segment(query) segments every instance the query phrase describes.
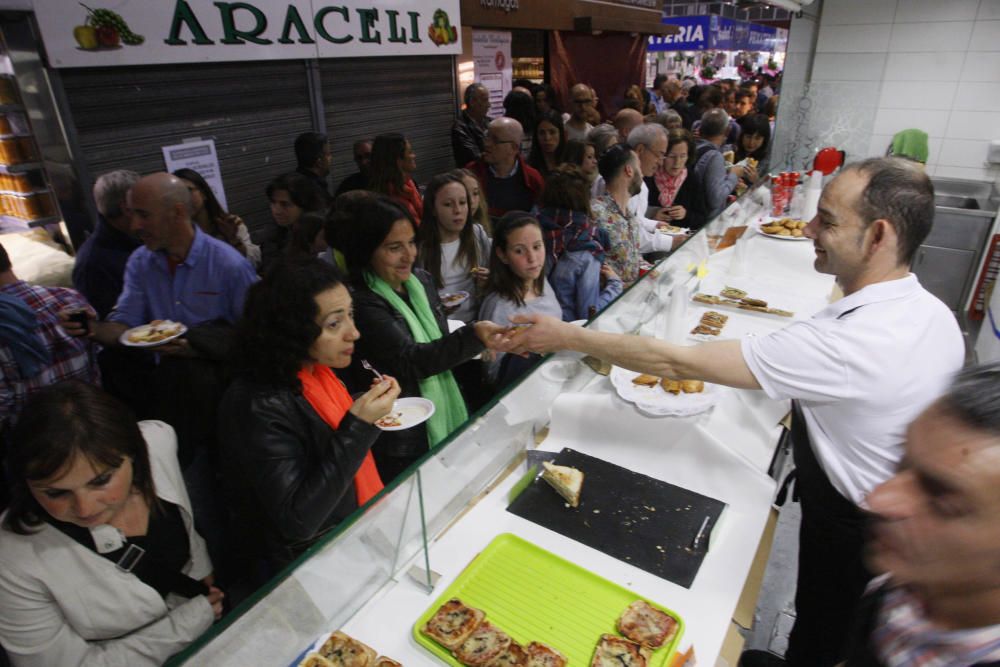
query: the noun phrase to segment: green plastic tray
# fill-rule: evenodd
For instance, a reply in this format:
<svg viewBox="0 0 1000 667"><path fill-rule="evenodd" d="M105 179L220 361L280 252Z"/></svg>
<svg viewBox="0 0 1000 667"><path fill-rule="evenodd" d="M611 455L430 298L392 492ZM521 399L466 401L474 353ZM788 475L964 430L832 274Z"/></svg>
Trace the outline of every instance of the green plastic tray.
<svg viewBox="0 0 1000 667"><path fill-rule="evenodd" d="M454 597L486 612L486 618L523 645L535 640L551 646L567 656L569 666L584 667L590 664L595 648L602 633L617 634L616 621L628 605L638 599L643 599L676 619L679 625L675 638L667 645L655 651L649 663L649 667L664 667L676 649L685 629L684 620L673 611L592 573L510 533L504 533L495 538L420 617L413 627L413 636L419 644L450 665L461 666L448 650L422 634L421 629L445 601Z"/></svg>

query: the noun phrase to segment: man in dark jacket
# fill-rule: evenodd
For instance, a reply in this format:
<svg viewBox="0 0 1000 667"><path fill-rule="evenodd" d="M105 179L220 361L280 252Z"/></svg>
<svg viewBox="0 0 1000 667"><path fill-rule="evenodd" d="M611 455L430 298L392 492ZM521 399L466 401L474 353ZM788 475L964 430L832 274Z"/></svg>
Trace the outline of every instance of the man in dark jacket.
<svg viewBox="0 0 1000 667"><path fill-rule="evenodd" d="M299 135L295 140L294 147L297 163L297 172L310 179L320 190L329 202L332 198L329 191L328 177L332 162L332 154L327 135L314 132L307 132Z"/></svg>
<svg viewBox="0 0 1000 667"><path fill-rule="evenodd" d="M489 204L490 217L498 217L512 210L530 211L540 199L544 184L544 179L539 172L524 161L520 151L520 144L523 134L522 126L517 120L501 116L490 123L486 138L485 149L481 159L464 165L477 175Z"/></svg>
<svg viewBox="0 0 1000 667"><path fill-rule="evenodd" d="M487 117L490 107L489 93L485 86L479 83L473 83L467 87L464 93L464 103L466 107L454 121L451 130L451 138L453 154L456 166L461 167L472 161L480 159L483 153L485 137L489 121Z"/></svg>

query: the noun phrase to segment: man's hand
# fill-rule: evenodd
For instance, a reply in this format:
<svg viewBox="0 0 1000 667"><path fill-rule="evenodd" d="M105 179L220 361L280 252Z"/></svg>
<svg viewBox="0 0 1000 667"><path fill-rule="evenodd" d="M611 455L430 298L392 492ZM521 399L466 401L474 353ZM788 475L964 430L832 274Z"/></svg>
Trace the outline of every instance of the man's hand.
<svg viewBox="0 0 1000 667"><path fill-rule="evenodd" d="M84 309L76 308L71 308L60 310L57 315L60 325L70 336L77 337L85 337L91 334L91 325L98 320L96 313L93 309L88 307ZM87 324L85 325L76 319L77 313L84 312L87 318Z"/></svg>
<svg viewBox="0 0 1000 667"><path fill-rule="evenodd" d="M517 324L526 324L531 326L512 327L508 330L497 348L498 351L513 353L522 355L531 352L546 353L568 348L568 336L580 328L553 317L537 314L514 316L511 321Z"/></svg>
<svg viewBox="0 0 1000 667"><path fill-rule="evenodd" d="M756 182L758 176L757 172L756 167L750 165L744 166L744 172L742 177L749 183L753 183Z"/></svg>
<svg viewBox="0 0 1000 667"><path fill-rule="evenodd" d="M609 263L603 263L600 268L600 275L604 284L605 284L610 280L621 281L620 277L611 266Z"/></svg>
<svg viewBox="0 0 1000 667"><path fill-rule="evenodd" d="M196 358L198 355L197 351L190 345L189 341L183 338L177 338L153 349L155 352L166 355L179 358Z"/></svg>
<svg viewBox="0 0 1000 667"><path fill-rule="evenodd" d="M215 620L219 620L221 618L223 610L223 601L225 594L218 588L210 585L208 594L206 596L214 614Z"/></svg>
<svg viewBox="0 0 1000 667"><path fill-rule="evenodd" d="M482 320L474 323L473 326L476 334L485 347L489 350L497 349L498 345L502 340L507 331L507 328L487 320Z"/></svg>
<svg viewBox="0 0 1000 667"><path fill-rule="evenodd" d="M729 168L729 173L733 174L737 176L737 178L743 178L746 172L745 167L738 165L734 165Z"/></svg>

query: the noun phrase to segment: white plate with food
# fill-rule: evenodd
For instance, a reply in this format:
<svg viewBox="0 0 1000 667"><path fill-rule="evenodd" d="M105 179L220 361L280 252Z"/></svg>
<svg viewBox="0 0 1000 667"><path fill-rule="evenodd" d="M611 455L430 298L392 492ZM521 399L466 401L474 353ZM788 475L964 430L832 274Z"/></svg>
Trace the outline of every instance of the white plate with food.
<svg viewBox="0 0 1000 667"><path fill-rule="evenodd" d="M428 420L435 413L435 406L433 402L425 398L419 397L404 397L396 400L390 412L375 422L376 426L384 431L396 431L409 429Z"/></svg>
<svg viewBox="0 0 1000 667"><path fill-rule="evenodd" d="M798 241L809 241L813 240L804 235L804 229L808 221L799 220L788 217L782 218L768 218L762 221L758 224L757 229L761 235L781 240Z"/></svg>
<svg viewBox="0 0 1000 667"><path fill-rule="evenodd" d="M670 380L639 373L615 366L611 370L609 377L619 396L625 400L634 403L639 410L651 416L688 416L705 412L714 406L720 394L719 387L713 384L689 380Z"/></svg>
<svg viewBox="0 0 1000 667"><path fill-rule="evenodd" d="M162 345L175 339L187 332L187 327L182 323L165 320L155 320L150 323L129 329L122 333L119 338L119 342L124 346L144 348L155 347Z"/></svg>
<svg viewBox="0 0 1000 667"><path fill-rule="evenodd" d="M453 308L457 307L466 301L470 296L469 292L465 291L457 291L452 293L444 293L440 295L441 302L445 308Z"/></svg>

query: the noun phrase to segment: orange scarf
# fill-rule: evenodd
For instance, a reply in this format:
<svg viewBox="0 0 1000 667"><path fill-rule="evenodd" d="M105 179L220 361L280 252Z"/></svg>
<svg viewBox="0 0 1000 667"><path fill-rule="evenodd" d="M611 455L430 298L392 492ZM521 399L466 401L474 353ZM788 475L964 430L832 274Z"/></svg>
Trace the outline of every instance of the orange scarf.
<svg viewBox="0 0 1000 667"><path fill-rule="evenodd" d="M315 411L332 429L336 430L344 416L353 404L353 400L343 384L328 367L314 363L311 369L307 367L299 370L298 377L302 385L303 395ZM373 456L369 449L354 479L358 506L362 505L384 488L376 467Z"/></svg>

